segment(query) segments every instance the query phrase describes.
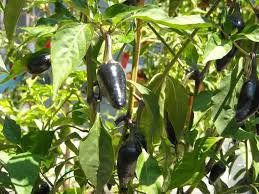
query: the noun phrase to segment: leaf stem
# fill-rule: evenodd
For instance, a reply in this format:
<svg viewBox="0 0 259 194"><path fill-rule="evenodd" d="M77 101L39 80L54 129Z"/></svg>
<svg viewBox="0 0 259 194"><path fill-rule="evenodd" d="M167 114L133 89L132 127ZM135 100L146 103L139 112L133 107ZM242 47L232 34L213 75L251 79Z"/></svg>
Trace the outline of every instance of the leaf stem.
<svg viewBox="0 0 259 194"><path fill-rule="evenodd" d="M250 56L250 54L242 48L235 42L232 43L237 47L240 52L246 56Z"/></svg>

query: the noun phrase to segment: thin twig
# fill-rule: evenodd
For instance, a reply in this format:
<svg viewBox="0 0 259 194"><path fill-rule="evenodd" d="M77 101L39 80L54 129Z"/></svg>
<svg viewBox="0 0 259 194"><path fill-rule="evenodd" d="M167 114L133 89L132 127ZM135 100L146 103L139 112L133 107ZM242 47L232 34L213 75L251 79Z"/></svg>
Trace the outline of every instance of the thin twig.
<svg viewBox="0 0 259 194"><path fill-rule="evenodd" d="M141 41L141 31L142 21L138 19L136 20L137 26L136 32L136 36L134 48L133 60L132 69L132 82L136 83L137 81L137 77L138 67L140 51ZM130 90L128 106L128 113L130 116L130 117L132 116L132 112L134 107L134 94L136 89L135 88L133 85L131 85Z"/></svg>

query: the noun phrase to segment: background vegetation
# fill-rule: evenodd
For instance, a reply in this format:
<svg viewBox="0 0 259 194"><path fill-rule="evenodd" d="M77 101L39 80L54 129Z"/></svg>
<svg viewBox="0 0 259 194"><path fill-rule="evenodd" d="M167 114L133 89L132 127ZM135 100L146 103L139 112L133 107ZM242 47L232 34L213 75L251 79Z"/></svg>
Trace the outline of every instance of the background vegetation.
<svg viewBox="0 0 259 194"><path fill-rule="evenodd" d="M175 0L142 2L113 0L102 2L98 0L33 0L9 0L7 4L0 3L0 10L4 15L4 28L0 34L0 46L5 52L0 61L0 69L5 78L1 80L1 85L16 79L16 85L12 88L7 89L1 94L0 105L1 118L0 168L0 188L2 193L12 190L19 194L38 193L102 193L110 190L115 193L170 193L174 188L179 193L191 193L195 188L204 193L211 193L207 188L208 178L213 186L215 193L240 193L245 192L258 193L259 183L259 146L257 109L258 105L256 58L258 54L257 43L259 39L258 10L259 2L250 0ZM115 60L120 62L127 73L127 105L117 110L110 105L111 101L101 97L96 73L107 57L107 41L105 37L108 32L112 38L112 53ZM30 70L31 60L39 52L50 54L51 68L41 73L35 73ZM235 185L229 186L218 177L226 170L230 174L236 160L241 154L244 158L245 166L240 168L233 178L239 180ZM20 14L25 12L31 14L33 9L39 10L43 16L35 18L35 24L29 27L16 27ZM127 172L121 173L128 178L124 186L118 176L118 170L125 168ZM256 89L243 89L245 84L250 81ZM229 143L229 150L221 150L224 141ZM120 151L123 147L135 150L131 153ZM236 111L240 111L244 116L238 118ZM35 49L30 49L29 45L33 45ZM121 163L117 165L119 156ZM131 171L131 177L126 173Z"/></svg>

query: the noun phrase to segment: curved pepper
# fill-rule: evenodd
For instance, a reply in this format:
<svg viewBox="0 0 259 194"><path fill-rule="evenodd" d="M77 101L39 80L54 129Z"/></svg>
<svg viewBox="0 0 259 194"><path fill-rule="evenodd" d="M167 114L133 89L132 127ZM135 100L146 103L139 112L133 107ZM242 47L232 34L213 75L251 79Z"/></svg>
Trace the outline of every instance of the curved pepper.
<svg viewBox="0 0 259 194"><path fill-rule="evenodd" d="M226 66L230 63L232 59L235 55L237 51L237 50L236 46L233 45L231 50L226 54L228 55L226 55L220 59L217 59L216 62L215 67L216 65L216 70L219 72L226 68Z"/></svg>
<svg viewBox="0 0 259 194"><path fill-rule="evenodd" d="M106 35L106 47L105 52L104 63L100 65L98 70L97 73L97 78L100 88L102 96L106 96L110 103L114 108L119 109L125 106L126 104L126 77L124 72L120 64L112 59L111 44L111 39L110 35Z"/></svg>
<svg viewBox="0 0 259 194"><path fill-rule="evenodd" d="M136 166L137 160L139 156L141 153L141 146L143 142L139 142L138 138L135 133L133 136L132 134L120 148L118 154L117 166L118 178L119 176L120 190L122 192L126 192L127 190L127 185L129 182L133 177L135 173Z"/></svg>

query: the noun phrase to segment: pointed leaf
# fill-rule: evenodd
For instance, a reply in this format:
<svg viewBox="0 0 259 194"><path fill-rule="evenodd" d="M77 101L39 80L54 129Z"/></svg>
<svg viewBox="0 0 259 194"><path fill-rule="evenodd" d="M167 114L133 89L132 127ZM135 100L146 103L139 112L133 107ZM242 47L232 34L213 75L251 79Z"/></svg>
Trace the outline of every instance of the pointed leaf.
<svg viewBox="0 0 259 194"><path fill-rule="evenodd" d="M163 180L162 173L158 164L158 163L155 158L150 155L144 150L142 150L142 152L140 156L138 158L136 169L136 175L139 181L140 186L139 187L140 190L146 193L159 194L161 190Z"/></svg>
<svg viewBox="0 0 259 194"><path fill-rule="evenodd" d="M205 27L210 27L212 23L209 23L202 17L198 15L180 16L172 18L169 17L165 11L161 8L157 7L158 8L144 9L143 9L137 13L132 16L133 18L137 18L141 19L145 21L151 22L173 28L180 29L189 29Z"/></svg>
<svg viewBox="0 0 259 194"><path fill-rule="evenodd" d="M49 149L53 140L54 132L48 131L32 131L22 137L21 144L24 150L29 151L34 154L37 155L44 157L45 156L49 153ZM45 146L42 146L43 145Z"/></svg>
<svg viewBox="0 0 259 194"><path fill-rule="evenodd" d="M113 170L114 162L114 154L111 137L104 127L100 117L98 113L96 120L89 133L85 140L81 141L79 148L79 161L85 174L87 179L96 187L96 192L99 193L102 191L103 187L108 181L111 176Z"/></svg>
<svg viewBox="0 0 259 194"><path fill-rule="evenodd" d="M7 164L7 170L17 193L20 194L26 194L31 193L33 187L39 175L39 159L28 152L24 153L22 153L15 156L10 159Z"/></svg>
<svg viewBox="0 0 259 194"><path fill-rule="evenodd" d="M186 89L181 85L179 81L174 79L174 78L167 76L166 87L165 91L166 95L165 106L165 110L168 112L169 118L173 126L176 133L178 140L183 132L188 110L188 95Z"/></svg>
<svg viewBox="0 0 259 194"><path fill-rule="evenodd" d="M17 23L21 12L23 7L25 6L25 0L9 0L7 4L4 11L4 24L7 37L9 40L10 41L12 40L14 32L15 32L16 26Z"/></svg>
<svg viewBox="0 0 259 194"><path fill-rule="evenodd" d="M6 139L13 143L18 144L20 143L21 137L21 129L19 125L17 125L15 121L6 116L4 121L3 132L4 135Z"/></svg>
<svg viewBox="0 0 259 194"><path fill-rule="evenodd" d="M59 88L63 82L69 75L73 71L75 67L79 66L82 61L82 59L86 53L92 39L93 31L92 27L88 24L83 24L73 23L65 25L59 29L57 31L55 35L52 40L51 51L51 59L53 75L53 85L54 95L56 95Z"/></svg>
<svg viewBox="0 0 259 194"><path fill-rule="evenodd" d="M218 34L216 33L215 33L211 35L205 48L204 54L204 58L203 62L204 64L208 62L209 61L213 60L220 59L223 57L231 50L232 46L232 42L228 40L221 40Z"/></svg>
<svg viewBox="0 0 259 194"><path fill-rule="evenodd" d="M141 123L141 128L143 128L145 132L145 137L146 135L149 146L153 143L158 143L160 139L160 137L159 122L158 122L160 117L159 110L158 99L156 95L149 89L137 83L135 83L131 81L128 81L133 84L141 94L143 98L145 105L144 109L142 114L143 116ZM149 120L148 124L147 124L146 120ZM143 124L143 120L145 121Z"/></svg>

